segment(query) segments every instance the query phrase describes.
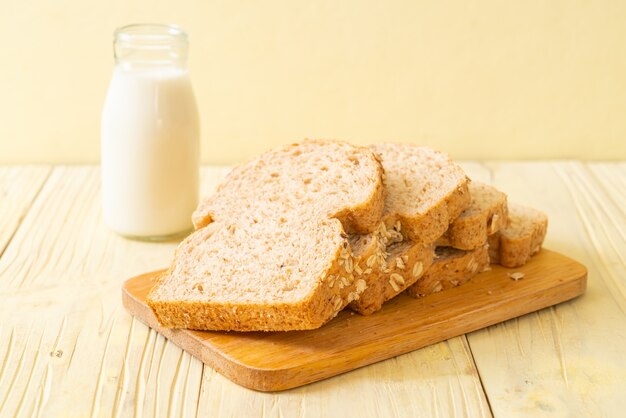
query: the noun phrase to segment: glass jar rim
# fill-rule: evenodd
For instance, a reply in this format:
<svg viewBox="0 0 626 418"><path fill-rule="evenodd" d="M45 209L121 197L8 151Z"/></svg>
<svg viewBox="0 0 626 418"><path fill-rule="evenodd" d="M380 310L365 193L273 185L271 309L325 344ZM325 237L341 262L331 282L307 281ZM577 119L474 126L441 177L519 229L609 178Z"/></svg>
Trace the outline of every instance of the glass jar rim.
<svg viewBox="0 0 626 418"><path fill-rule="evenodd" d="M114 32L114 39L122 42L135 40L159 42L168 39L176 38L185 42L188 42L188 35L182 28L176 25L172 24L142 23L136 23L122 26L117 28Z"/></svg>

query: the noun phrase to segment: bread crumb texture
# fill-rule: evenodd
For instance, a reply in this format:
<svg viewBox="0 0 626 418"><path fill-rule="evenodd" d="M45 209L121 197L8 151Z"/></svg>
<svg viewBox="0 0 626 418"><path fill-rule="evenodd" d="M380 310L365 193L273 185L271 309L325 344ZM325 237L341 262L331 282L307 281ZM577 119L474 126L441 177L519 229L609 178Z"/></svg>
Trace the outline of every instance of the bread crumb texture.
<svg viewBox="0 0 626 418"><path fill-rule="evenodd" d="M394 225L398 219L402 222L407 238L415 243L431 244L447 230L449 225L470 204L470 194L468 190L469 181L461 167L453 163L447 154L425 147L401 144L381 144L370 147L379 155L385 171L385 185L387 192L383 216L385 223L389 226Z"/></svg>
<svg viewBox="0 0 626 418"><path fill-rule="evenodd" d="M508 225L496 233L489 237L489 250L491 262L510 268L518 267L524 265L530 258L541 250L547 232L548 220L546 214L538 210L515 203L509 203L509 221Z"/></svg>
<svg viewBox="0 0 626 418"><path fill-rule="evenodd" d="M379 226L384 202L381 163L371 150L337 141L309 140L270 151L234 169L220 186L215 194L204 200L193 215L194 224L198 229L182 242L176 250L173 264L148 295L147 301L162 326L178 328L251 331L256 330L273 331L317 328L329 320L364 291L363 283L355 279L353 272L353 256L347 233L369 234ZM339 278L341 285L328 285Z"/></svg>

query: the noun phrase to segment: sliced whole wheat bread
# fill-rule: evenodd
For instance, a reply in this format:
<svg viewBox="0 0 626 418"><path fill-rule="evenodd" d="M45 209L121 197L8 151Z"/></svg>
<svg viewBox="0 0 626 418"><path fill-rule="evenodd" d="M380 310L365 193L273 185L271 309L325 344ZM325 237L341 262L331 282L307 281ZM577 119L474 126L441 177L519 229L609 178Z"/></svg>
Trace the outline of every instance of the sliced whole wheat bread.
<svg viewBox="0 0 626 418"><path fill-rule="evenodd" d="M437 246L450 246L458 249L469 250L482 246L487 242L488 236L495 233L507 224L508 209L507 204L507 196L492 186L476 181L472 181L469 186L469 190L471 197L471 203L450 225L448 229L437 242Z"/></svg>
<svg viewBox="0 0 626 418"><path fill-rule="evenodd" d="M365 281L348 272L346 266L353 265L353 256L346 232L366 234L374 231L380 224L384 200L381 166L377 156L370 150L335 141L307 141L270 151L251 161L234 169L214 195L203 201L192 219L198 229L179 245L172 265L148 295L147 301L162 326L193 329L253 331L303 330L317 328L332 318L351 301L356 299L367 287ZM346 276L346 286L332 286L330 279Z"/></svg>
<svg viewBox="0 0 626 418"><path fill-rule="evenodd" d="M468 180L461 168L452 162L446 154L429 148L410 145L382 144L371 147L382 161L387 192L385 202L385 218L373 234L350 234L350 247L354 253L352 257L338 259L339 271L328 276L329 283L342 289L352 284L355 278L362 280L359 287L361 291L347 293L351 309L365 315L370 314L381 308L382 304L403 291L417 280L430 264L434 255L432 243L437 235L443 233L451 220L457 217L469 204ZM208 209L213 202L205 200L194 214L194 224L198 227L206 224L206 220L211 218ZM417 243L410 240L418 237Z"/></svg>
<svg viewBox="0 0 626 418"><path fill-rule="evenodd" d="M431 264L434 256L434 246L418 244L403 240L395 228L388 232L382 223L379 229L375 234L361 235L354 235L350 237L355 256L354 263L355 276L363 279L368 285L367 289L355 300L348 305L350 309L363 315L369 315L379 310L384 302L396 296L418 279Z"/></svg>
<svg viewBox="0 0 626 418"><path fill-rule="evenodd" d="M391 228L400 220L403 235L412 242L430 245L447 230L449 225L471 203L468 188L469 181L461 167L453 163L447 154L429 148L406 144L386 144L370 146L380 157L385 173L384 183L387 191L384 208L383 219L387 227Z"/></svg>
<svg viewBox="0 0 626 418"><path fill-rule="evenodd" d="M489 237L489 250L491 262L497 264L507 267L518 267L526 263L532 256L540 251L547 231L548 219L544 213L538 210L517 204L509 204L509 220L508 225L496 233Z"/></svg>
<svg viewBox="0 0 626 418"><path fill-rule="evenodd" d="M484 245L472 250L465 251L449 247L437 247L435 251L436 256L431 266L416 283L407 289L405 293L410 296L416 298L422 297L458 286L468 281L477 274L483 271L489 267L488 244Z"/></svg>
<svg viewBox="0 0 626 418"><path fill-rule="evenodd" d="M447 154L428 148L405 144L382 144L371 147L380 157L385 174L386 195L383 222L372 237L363 237L357 242L370 244L360 246L362 265L357 262L358 269L368 272L361 277L368 286L348 307L361 314L368 315L380 309L384 302L394 297L416 282L432 262L435 239L447 229L450 221L456 218L469 204L468 180L463 170L451 161Z"/></svg>

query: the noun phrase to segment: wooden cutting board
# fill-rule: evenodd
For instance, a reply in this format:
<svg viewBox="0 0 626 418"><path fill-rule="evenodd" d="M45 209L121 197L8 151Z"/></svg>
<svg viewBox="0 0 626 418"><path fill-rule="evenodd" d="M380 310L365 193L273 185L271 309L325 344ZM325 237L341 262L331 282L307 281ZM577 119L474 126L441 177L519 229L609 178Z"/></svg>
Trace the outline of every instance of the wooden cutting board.
<svg viewBox="0 0 626 418"><path fill-rule="evenodd" d="M558 253L544 249L523 267L510 270L493 264L492 270L480 274L462 286L431 295L418 300L401 295L386 303L382 310L368 317L344 311L329 323L317 330L265 333L214 332L181 330L161 328L144 299L159 272L147 273L126 281L122 291L123 304L130 313L203 362L239 385L261 391L275 391L289 389L324 379L467 333L574 298L584 293L586 287L587 271L583 265ZM524 279L515 281L506 274L513 272L524 272Z"/></svg>

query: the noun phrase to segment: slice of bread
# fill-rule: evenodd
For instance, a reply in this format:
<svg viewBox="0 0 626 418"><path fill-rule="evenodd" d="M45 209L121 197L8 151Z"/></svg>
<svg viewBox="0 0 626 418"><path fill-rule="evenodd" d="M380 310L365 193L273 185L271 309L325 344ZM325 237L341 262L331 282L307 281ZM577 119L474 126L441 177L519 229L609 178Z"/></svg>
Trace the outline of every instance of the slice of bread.
<svg viewBox="0 0 626 418"><path fill-rule="evenodd" d="M468 191L468 180L461 167L453 163L447 154L429 148L406 144L391 144L390 143L370 146L379 155L385 171L385 185L387 192L383 215L383 219L388 229L400 221L403 233L408 240L421 244L431 244L447 230L449 225L470 204L470 195Z"/></svg>
<svg viewBox="0 0 626 418"><path fill-rule="evenodd" d="M372 233L380 224L384 200L381 163L371 150L335 141L306 141L271 151L233 170L215 194L203 202L194 215L194 224L200 228L179 245L172 265L148 295L147 301L162 327L214 330L262 331L300 330L317 328L332 318L351 301L356 299L368 286L363 279L355 278L353 272L354 260L346 232ZM345 277L345 286L334 285L338 279L344 284Z"/></svg>
<svg viewBox="0 0 626 418"><path fill-rule="evenodd" d="M476 181L472 181L469 186L469 190L471 197L471 203L450 225L448 229L437 242L437 246L450 246L458 249L469 250L482 246L487 242L488 236L495 233L507 224L508 209L507 204L507 196L492 186Z"/></svg>
<svg viewBox="0 0 626 418"><path fill-rule="evenodd" d="M406 294L412 297L417 298L422 297L458 286L468 281L477 274L488 268L489 264L488 245L486 244L475 249L467 251L457 249L450 247L437 247L435 251L436 257L431 266L418 281L406 290Z"/></svg>
<svg viewBox="0 0 626 418"><path fill-rule="evenodd" d="M388 231L383 222L375 234L363 235L354 235L349 238L355 255L354 266L355 276L364 280L367 286L357 299L348 304L350 309L363 315L369 315L381 309L384 302L396 296L420 278L424 271L430 267L434 256L434 245L415 244L404 240L398 230L399 225Z"/></svg>
<svg viewBox="0 0 626 418"><path fill-rule="evenodd" d="M509 204L509 224L489 238L489 250L491 262L497 264L507 267L518 267L526 263L532 256L540 251L547 231L548 221L546 214L538 210L517 204Z"/></svg>
<svg viewBox="0 0 626 418"><path fill-rule="evenodd" d="M399 294L415 282L429 266L433 259L434 240L447 229L450 221L458 216L469 204L468 181L463 170L444 153L429 148L412 145L383 144L370 147L379 154L385 174L386 196L383 222L373 237L360 237L357 242L369 244L358 247L364 254L361 259L369 262L361 268L369 273L362 275L368 287L358 298L350 303L349 308L361 314L368 315L380 309L383 303Z"/></svg>
<svg viewBox="0 0 626 418"><path fill-rule="evenodd" d="M433 240L447 229L450 221L458 216L469 204L468 180L461 168L452 162L446 154L429 148L410 145L383 144L370 147L378 154L383 164L387 192L384 221L374 234L352 235L350 248L354 251L354 258L339 261L341 267L348 267L349 274L331 274L328 282L346 288L356 277L362 280L359 293L353 292L348 294L351 309L363 314L370 314L379 309L385 301L399 294L418 279L421 273L429 266L433 256ZM194 214L194 224L198 227L205 225L212 219L209 208L216 203L215 198L205 200ZM401 246L387 247L405 240L410 240ZM402 272L403 259L409 260L404 265L406 271ZM399 265L395 259L400 259Z"/></svg>

